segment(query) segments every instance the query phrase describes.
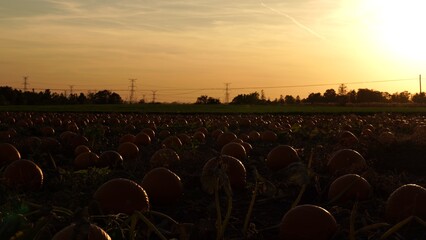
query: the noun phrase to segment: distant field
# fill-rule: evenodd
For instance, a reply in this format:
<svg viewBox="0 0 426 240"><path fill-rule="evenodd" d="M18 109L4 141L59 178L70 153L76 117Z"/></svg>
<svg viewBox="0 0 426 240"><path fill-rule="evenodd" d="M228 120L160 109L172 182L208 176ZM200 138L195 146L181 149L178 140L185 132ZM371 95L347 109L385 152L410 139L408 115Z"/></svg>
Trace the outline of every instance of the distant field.
<svg viewBox="0 0 426 240"><path fill-rule="evenodd" d="M32 106L28 105L0 106L0 111L37 112L126 112L149 113L222 113L226 114L237 113L253 113L257 114L270 113L280 113L287 114L304 113L308 114L312 113L357 113L362 114L388 112L399 113L426 113L426 106L342 106L296 105L205 105L183 104L124 104L120 105L49 105L45 106L37 105Z"/></svg>

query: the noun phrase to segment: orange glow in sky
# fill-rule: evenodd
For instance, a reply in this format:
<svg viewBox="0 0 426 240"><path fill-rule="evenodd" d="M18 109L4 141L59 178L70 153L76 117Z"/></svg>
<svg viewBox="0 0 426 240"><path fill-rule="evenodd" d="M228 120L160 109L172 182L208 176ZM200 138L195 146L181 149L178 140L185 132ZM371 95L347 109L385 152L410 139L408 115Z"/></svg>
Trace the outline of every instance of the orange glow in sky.
<svg viewBox="0 0 426 240"><path fill-rule="evenodd" d="M426 16L423 12L426 7L426 2L421 0L286 0L212 0L188 0L184 1L166 0L117 0L16 0L0 2L0 84L23 89L23 76L28 76L28 89L54 89L81 92L109 89L115 91L128 101L131 83L129 79L135 78L135 100L142 99L151 100L152 92L156 90L156 99L161 102L194 102L199 95L208 95L225 101L225 83L230 83L230 100L238 94L264 90L266 96L272 99L287 95L305 97L312 92L323 92L331 87L337 90L339 83L346 83L348 89L368 88L391 93L406 91L418 93L418 75L426 72Z"/></svg>

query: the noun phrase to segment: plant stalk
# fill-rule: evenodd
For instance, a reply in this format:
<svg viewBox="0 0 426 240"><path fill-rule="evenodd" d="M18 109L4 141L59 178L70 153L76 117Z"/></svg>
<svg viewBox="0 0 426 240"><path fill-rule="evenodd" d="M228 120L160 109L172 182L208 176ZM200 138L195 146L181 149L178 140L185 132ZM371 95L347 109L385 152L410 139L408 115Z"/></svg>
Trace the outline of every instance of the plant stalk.
<svg viewBox="0 0 426 240"><path fill-rule="evenodd" d="M252 196L247 213L245 219L243 227L243 233L246 238L251 215L254 207L254 206L257 195L258 188L259 184L258 180L259 176L258 177L258 173L255 169L255 174L256 176L255 181L255 185L254 189L252 193Z"/></svg>
<svg viewBox="0 0 426 240"><path fill-rule="evenodd" d="M223 237L225 230L230 218L232 209L232 196L229 191L225 191L227 195L227 211L225 217L225 218L221 227L220 226L219 235L217 237L218 240L223 238ZM228 183L229 185L229 180Z"/></svg>
<svg viewBox="0 0 426 240"><path fill-rule="evenodd" d="M162 240L168 240L158 229L153 223L140 212L138 211L136 211L140 218L149 228L155 232L158 237Z"/></svg>
<svg viewBox="0 0 426 240"><path fill-rule="evenodd" d="M352 240L356 240L355 222L357 210L358 205L358 201L356 201L353 206L350 217L349 235L349 239Z"/></svg>
<svg viewBox="0 0 426 240"><path fill-rule="evenodd" d="M380 239L385 239L387 238L396 232L401 228L411 221L414 217L412 216L410 216L396 224L382 235Z"/></svg>
<svg viewBox="0 0 426 240"><path fill-rule="evenodd" d="M219 195L219 178L217 178L215 189L215 197L216 213L217 217L216 222L217 235L217 239L219 239L220 231L222 224L222 218L220 202Z"/></svg>

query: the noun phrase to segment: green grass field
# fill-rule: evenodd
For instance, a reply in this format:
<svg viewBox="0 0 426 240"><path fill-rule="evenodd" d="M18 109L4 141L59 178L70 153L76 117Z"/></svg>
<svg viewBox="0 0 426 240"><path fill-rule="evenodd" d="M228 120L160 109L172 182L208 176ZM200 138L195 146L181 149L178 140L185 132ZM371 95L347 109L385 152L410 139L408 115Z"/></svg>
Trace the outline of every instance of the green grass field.
<svg viewBox="0 0 426 240"><path fill-rule="evenodd" d="M138 113L202 113L225 114L243 114L247 113L262 114L268 113L277 114L313 114L326 113L330 114L349 113L361 114L380 113L426 113L426 106L337 106L311 105L205 105L183 104L123 104L121 105L33 105L24 105L0 106L0 111L29 112L107 112Z"/></svg>

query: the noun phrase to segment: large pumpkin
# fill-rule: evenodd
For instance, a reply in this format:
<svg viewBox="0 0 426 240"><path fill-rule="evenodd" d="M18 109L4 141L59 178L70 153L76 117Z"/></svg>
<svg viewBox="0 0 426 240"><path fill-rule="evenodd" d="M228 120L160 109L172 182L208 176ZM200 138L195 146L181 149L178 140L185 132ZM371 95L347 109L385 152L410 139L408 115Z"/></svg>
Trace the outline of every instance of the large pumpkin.
<svg viewBox="0 0 426 240"><path fill-rule="evenodd" d="M321 240L330 240L337 231L337 224L335 218L325 209L321 207L314 205L307 204L295 207L289 210L283 217L280 224L280 240L306 240L310 239Z"/></svg>
<svg viewBox="0 0 426 240"><path fill-rule="evenodd" d="M243 189L246 185L246 170L242 162L234 157L226 155L222 155L217 157L214 157L207 161L204 166L202 172L202 179L211 179L214 181L219 177L215 175L216 171L215 169L222 169L227 175L229 179L230 184L233 190ZM210 192L212 191L207 191Z"/></svg>
<svg viewBox="0 0 426 240"><path fill-rule="evenodd" d="M150 206L148 196L144 189L140 185L133 181L128 179L120 178L116 178L111 180L110 180L99 187L94 194L93 198L94 197L103 213L108 214L114 214L123 213L131 215L135 211L139 211L144 212L149 210Z"/></svg>
<svg viewBox="0 0 426 240"><path fill-rule="evenodd" d="M183 192L183 186L180 177L173 172L166 168L162 167L158 167L153 169L146 173L140 185L145 189L151 203L154 204L158 204L162 205L171 204L175 202L182 196Z"/></svg>
<svg viewBox="0 0 426 240"><path fill-rule="evenodd" d="M31 191L35 191L41 189L43 182L43 173L39 166L30 160L22 159L11 162L6 168L3 174L4 179L7 186L14 188L18 190Z"/></svg>
<svg viewBox="0 0 426 240"><path fill-rule="evenodd" d="M101 228L93 224L87 223L78 225L74 223L64 228L58 232L53 236L52 240L107 240L111 240L111 237Z"/></svg>

